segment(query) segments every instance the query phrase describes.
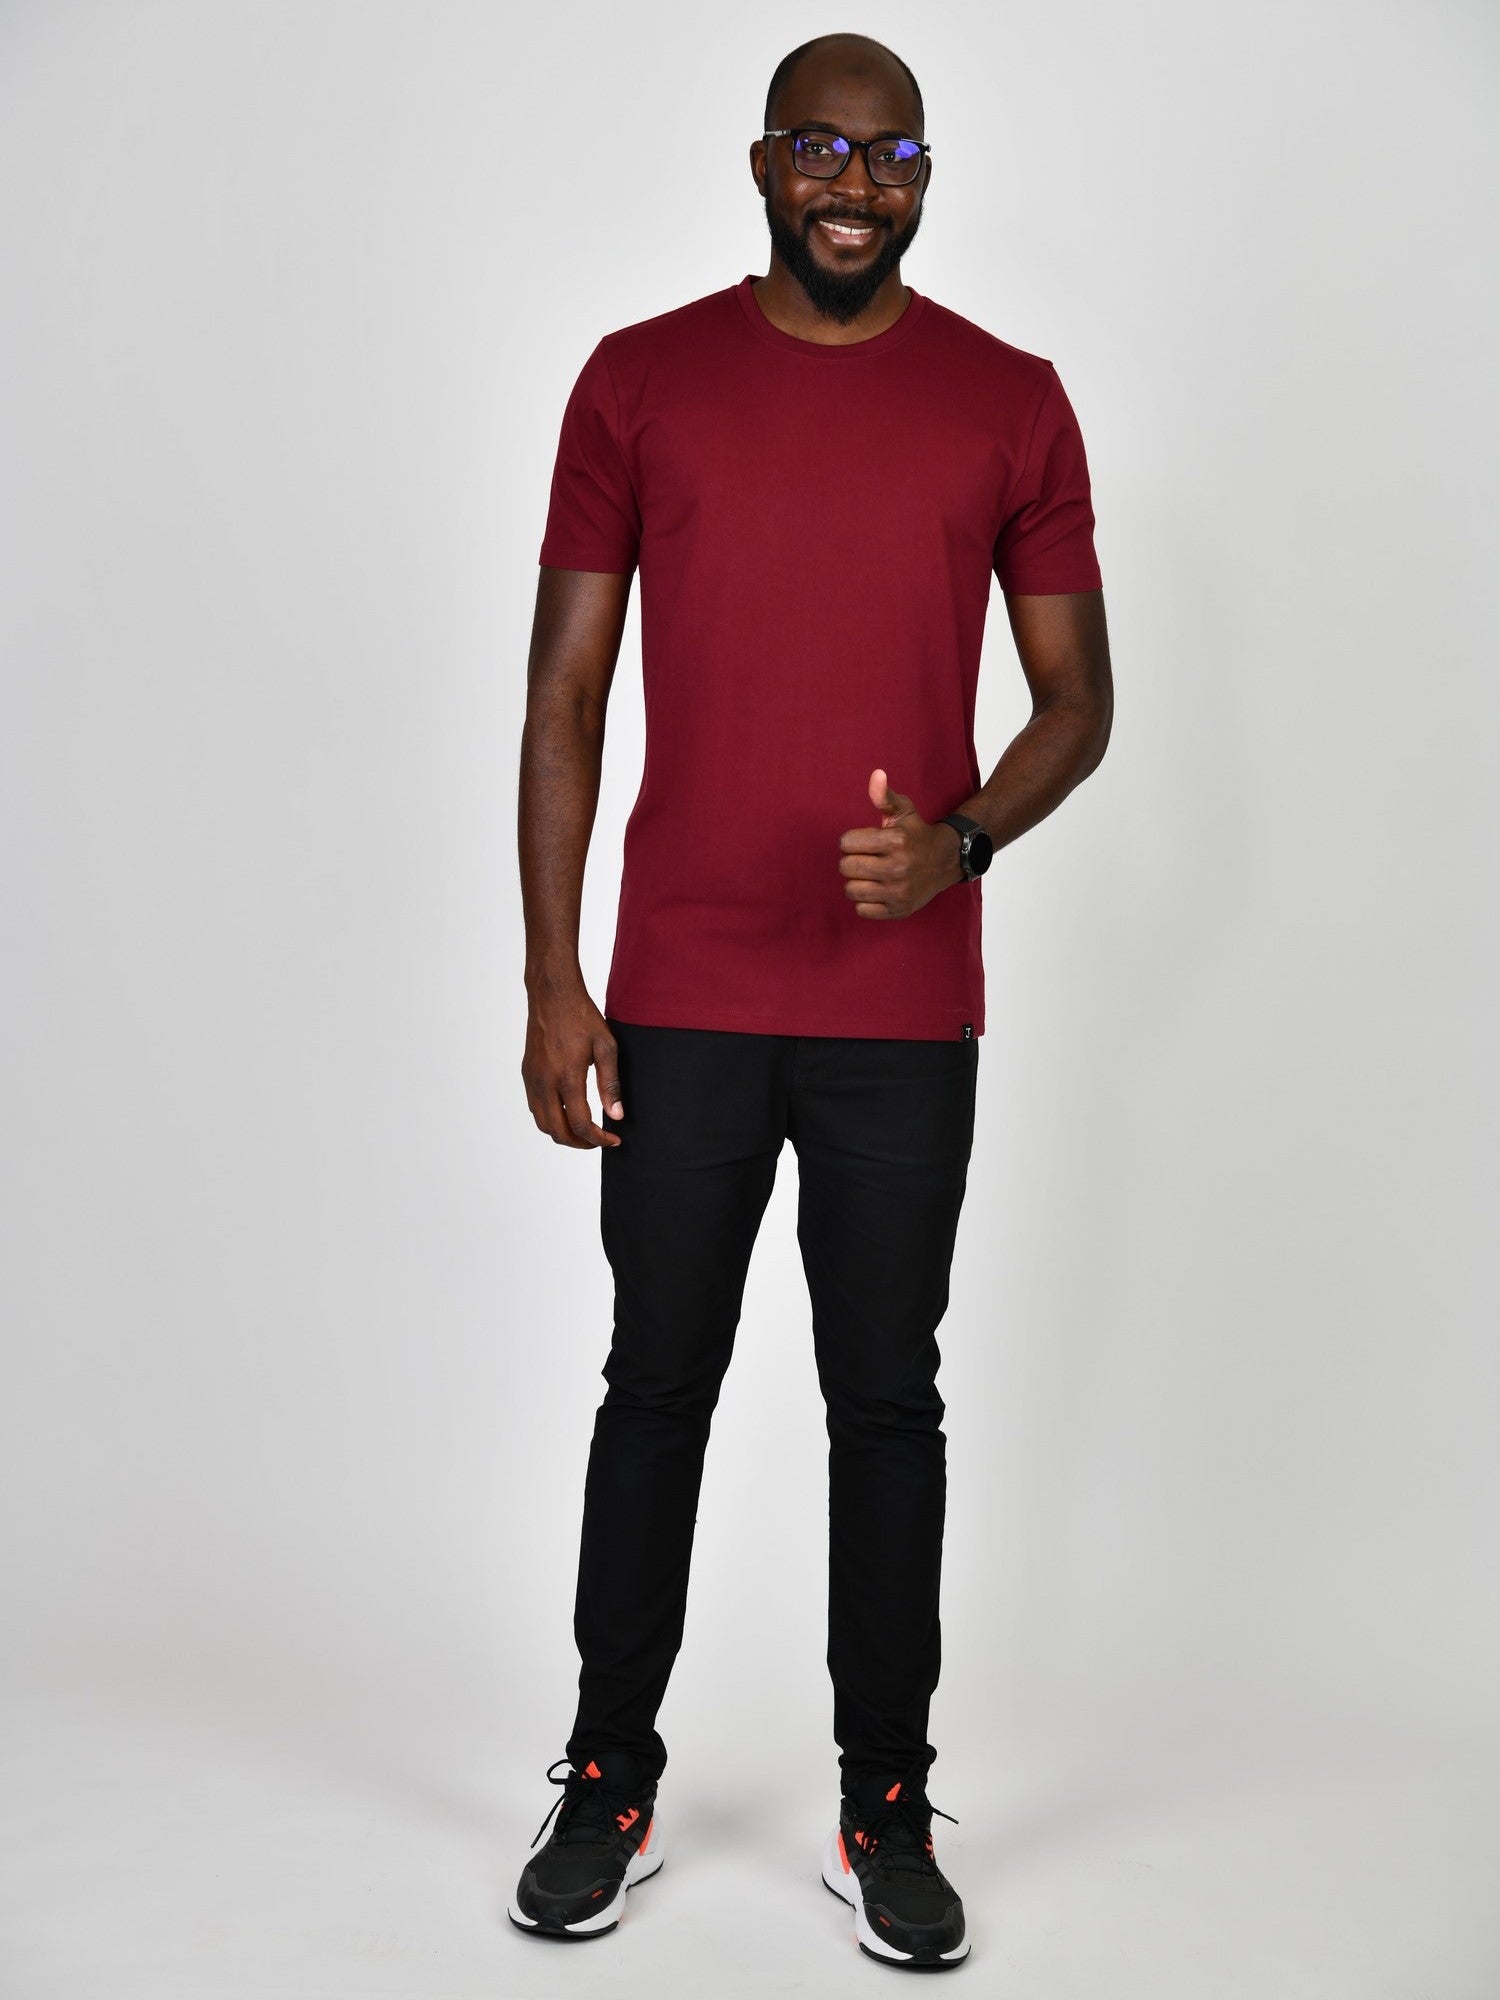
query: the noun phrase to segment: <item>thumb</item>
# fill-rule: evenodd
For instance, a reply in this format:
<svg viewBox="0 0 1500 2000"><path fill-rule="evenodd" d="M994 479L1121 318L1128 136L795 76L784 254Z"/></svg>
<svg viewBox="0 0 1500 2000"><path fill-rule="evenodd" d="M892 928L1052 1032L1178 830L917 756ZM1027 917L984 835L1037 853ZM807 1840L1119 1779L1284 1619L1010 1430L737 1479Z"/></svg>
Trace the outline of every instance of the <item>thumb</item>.
<svg viewBox="0 0 1500 2000"><path fill-rule="evenodd" d="M913 809L911 798L896 791L889 784L885 769L877 768L870 777L869 795L874 806L889 820L900 817Z"/></svg>

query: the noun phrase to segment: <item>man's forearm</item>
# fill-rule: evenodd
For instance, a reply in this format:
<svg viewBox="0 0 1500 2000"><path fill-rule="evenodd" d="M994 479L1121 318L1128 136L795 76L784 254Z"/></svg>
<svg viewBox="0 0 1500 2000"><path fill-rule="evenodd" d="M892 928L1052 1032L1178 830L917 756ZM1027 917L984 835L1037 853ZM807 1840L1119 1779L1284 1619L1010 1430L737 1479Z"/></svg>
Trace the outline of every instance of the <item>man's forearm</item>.
<svg viewBox="0 0 1500 2000"><path fill-rule="evenodd" d="M982 790L951 810L976 821L989 835L997 851L1049 815L1102 760L1108 740L1111 718L1095 704L1057 702L1040 709L1009 745Z"/></svg>
<svg viewBox="0 0 1500 2000"><path fill-rule="evenodd" d="M604 734L604 712L574 698L561 697L531 701L523 731L519 791L518 838L526 944L525 981L530 991L575 984L582 978L578 945L584 870L598 801Z"/></svg>

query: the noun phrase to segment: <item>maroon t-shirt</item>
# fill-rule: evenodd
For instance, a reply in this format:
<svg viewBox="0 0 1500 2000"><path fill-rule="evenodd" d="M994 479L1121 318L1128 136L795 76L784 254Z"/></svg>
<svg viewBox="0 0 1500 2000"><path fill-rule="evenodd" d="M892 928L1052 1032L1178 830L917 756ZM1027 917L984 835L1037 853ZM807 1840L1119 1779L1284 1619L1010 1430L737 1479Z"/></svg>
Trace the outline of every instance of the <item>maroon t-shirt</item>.
<svg viewBox="0 0 1500 2000"><path fill-rule="evenodd" d="M867 788L877 766L930 823L959 808L984 782L973 744L975 693L992 576L1009 592L1050 594L1100 589L1088 471L1078 424L1054 367L913 290L904 314L878 336L844 347L800 340L768 322L745 277L740 283L602 338L579 374L563 419L540 564L639 575L646 742L642 783L626 828L616 937L603 1011L627 1022L808 1036L950 1038L983 1033L982 883L957 882L905 919L859 916L839 871L841 833L881 824Z"/></svg>

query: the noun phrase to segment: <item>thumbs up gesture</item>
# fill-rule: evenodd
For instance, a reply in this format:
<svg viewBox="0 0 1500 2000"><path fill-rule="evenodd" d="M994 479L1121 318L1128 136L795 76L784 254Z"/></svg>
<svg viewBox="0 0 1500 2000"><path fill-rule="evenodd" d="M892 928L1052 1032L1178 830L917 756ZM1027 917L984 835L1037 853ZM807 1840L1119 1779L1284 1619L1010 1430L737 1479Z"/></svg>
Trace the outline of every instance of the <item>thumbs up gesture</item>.
<svg viewBox="0 0 1500 2000"><path fill-rule="evenodd" d="M857 827L841 834L839 870L845 881L845 892L859 917L883 920L908 916L925 905L942 890L963 879L958 860L960 843L957 831L944 823L928 824L917 813L910 798L892 789L885 770L876 768L870 776L869 793L872 805L881 815L880 827Z"/></svg>

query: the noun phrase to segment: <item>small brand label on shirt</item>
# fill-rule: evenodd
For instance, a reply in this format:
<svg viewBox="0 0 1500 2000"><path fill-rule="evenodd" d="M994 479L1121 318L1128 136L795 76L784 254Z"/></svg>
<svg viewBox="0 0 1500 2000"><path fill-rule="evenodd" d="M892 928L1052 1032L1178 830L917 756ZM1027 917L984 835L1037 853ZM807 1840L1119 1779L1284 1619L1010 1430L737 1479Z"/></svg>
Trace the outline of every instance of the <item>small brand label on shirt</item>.
<svg viewBox="0 0 1500 2000"><path fill-rule="evenodd" d="M973 1038L973 1022L965 1022L962 1026L962 1039L968 1040Z"/></svg>

